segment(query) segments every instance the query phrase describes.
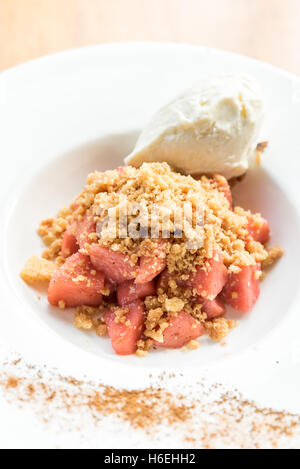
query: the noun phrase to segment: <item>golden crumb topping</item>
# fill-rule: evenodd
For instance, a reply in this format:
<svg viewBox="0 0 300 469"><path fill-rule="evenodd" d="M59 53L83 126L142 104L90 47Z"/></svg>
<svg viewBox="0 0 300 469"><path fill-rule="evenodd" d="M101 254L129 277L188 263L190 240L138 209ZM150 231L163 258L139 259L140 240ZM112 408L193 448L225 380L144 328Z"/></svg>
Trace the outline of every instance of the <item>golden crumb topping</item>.
<svg viewBox="0 0 300 469"><path fill-rule="evenodd" d="M213 321L208 321L205 323L205 327L211 339L215 341L220 341L224 339L228 334L232 328L236 327L237 323L236 321L229 320L225 318L221 317L222 318L218 318L211 320Z"/></svg>
<svg viewBox="0 0 300 469"><path fill-rule="evenodd" d="M20 274L22 278L26 283L34 285L43 282L49 282L51 279L57 267L54 263L44 259L42 259L34 255L27 260L27 261L23 269Z"/></svg>
<svg viewBox="0 0 300 469"><path fill-rule="evenodd" d="M283 256L284 252L284 250L278 245L276 245L267 250L267 257L262 263L262 268L264 269L269 268L278 260Z"/></svg>
<svg viewBox="0 0 300 469"><path fill-rule="evenodd" d="M68 209L62 209L57 217L43 221L38 231L48 247L43 256L50 259L57 257L61 248L61 240L65 229L75 221L81 220L87 210L91 213L98 231L90 234L89 243L98 243L115 251L121 252L129 256L133 265L142 256L156 249L157 239L164 238L162 249L167 255L167 264L169 272L183 273L205 263L205 259L210 258L216 248L222 253L225 265L233 272L241 266L250 265L264 261L267 257L267 253L262 245L251 238L247 230L249 212L237 207L232 210L230 203L220 186L221 176L210 178L204 176L197 180L190 176L183 175L174 171L165 163L144 163L140 168L126 167L104 172L94 172L88 176L85 190L79 195ZM178 217L188 205L191 211L189 219ZM128 228L133 228L133 234L128 234ZM126 212L127 218L124 224L123 216ZM113 217L116 223L109 223ZM157 236L153 238L153 230Z"/></svg>
<svg viewBox="0 0 300 469"><path fill-rule="evenodd" d="M88 330L96 330L97 335L102 336L106 335L107 329L103 316L104 312L108 309L108 305L104 302L101 306L97 307L93 307L84 305L76 308L76 311L74 315L73 322L74 326L79 329Z"/></svg>

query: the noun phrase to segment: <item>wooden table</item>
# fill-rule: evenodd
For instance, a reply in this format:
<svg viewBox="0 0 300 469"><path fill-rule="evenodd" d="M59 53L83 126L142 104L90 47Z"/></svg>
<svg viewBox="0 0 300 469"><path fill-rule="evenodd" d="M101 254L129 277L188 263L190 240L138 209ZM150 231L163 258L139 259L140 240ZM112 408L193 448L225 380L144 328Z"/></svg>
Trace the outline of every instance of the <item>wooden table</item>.
<svg viewBox="0 0 300 469"><path fill-rule="evenodd" d="M36 57L66 49L98 43L122 41L166 41L187 42L225 49L244 54L272 63L300 75L300 0L0 0L0 70L4 69Z"/></svg>

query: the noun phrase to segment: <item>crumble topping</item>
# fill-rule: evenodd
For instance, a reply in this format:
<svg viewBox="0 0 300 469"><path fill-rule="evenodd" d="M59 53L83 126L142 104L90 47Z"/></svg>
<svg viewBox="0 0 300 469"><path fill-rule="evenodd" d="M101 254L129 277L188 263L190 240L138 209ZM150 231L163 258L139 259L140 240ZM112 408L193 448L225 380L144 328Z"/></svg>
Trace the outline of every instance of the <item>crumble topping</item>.
<svg viewBox="0 0 300 469"><path fill-rule="evenodd" d="M100 323L100 324L96 326L96 334L100 337L106 336L107 334L107 327L105 323Z"/></svg>
<svg viewBox="0 0 300 469"><path fill-rule="evenodd" d="M199 348L200 347L200 343L196 340L191 340L187 345L190 349L194 350Z"/></svg>
<svg viewBox="0 0 300 469"><path fill-rule="evenodd" d="M262 267L264 270L271 267L274 263L282 257L284 253L284 250L278 245L276 245L267 250L267 257L262 263Z"/></svg>
<svg viewBox="0 0 300 469"><path fill-rule="evenodd" d="M131 237L121 237L126 226L122 228L122 214L137 203L146 210L156 204L162 208L162 213L157 214L157 220L154 220L154 214L149 218L140 217L139 233L149 232L153 222L159 221L161 229L158 237L162 237L165 230L170 232L170 237L164 240L161 250L167 253L168 267L169 272L183 273L188 270L195 270L197 265L203 265L206 258L211 257L216 247L222 253L225 265L233 271L241 266L252 265L267 259L267 253L262 245L250 239L247 229L249 212L237 207L232 210L229 202L219 186L222 176L217 175L214 179L203 176L197 180L173 171L167 163L147 163L138 168L126 167L102 173L96 171L88 176L85 189L75 200L68 209L63 208L56 218L47 219L41 223L38 232L48 247L43 256L49 259L57 257L61 248L61 241L64 231L75 221L81 220L83 215L90 209L97 227L104 225L109 210L111 215L114 211L118 225L117 229L111 224L102 227L101 234L91 233L90 241L123 253L129 256L132 264L136 264L141 256L154 251L157 247L157 240L149 238L144 239L139 236L135 239ZM175 214L188 202L196 210L200 205L203 216L203 226L195 228L197 242L202 246L198 249L188 249L185 233L181 238L176 237L178 226ZM88 253L89 243L80 251ZM128 224L134 220L134 215L129 215ZM196 214L192 213L192 224Z"/></svg>
<svg viewBox="0 0 300 469"><path fill-rule="evenodd" d="M211 339L215 341L221 341L227 336L231 329L237 326L237 322L221 317L222 318L217 318L210 321L205 322L205 327Z"/></svg>
<svg viewBox="0 0 300 469"><path fill-rule="evenodd" d="M61 309L65 309L66 308L66 304L64 300L60 300L58 303L58 307Z"/></svg>
<svg viewBox="0 0 300 469"><path fill-rule="evenodd" d="M73 323L78 329L89 330L93 329L95 327L94 324L92 317L89 316L82 312L77 311L75 314L73 321Z"/></svg>
<svg viewBox="0 0 300 469"><path fill-rule="evenodd" d="M182 299L178 298L175 297L175 298L166 299L165 301L165 305L166 309L169 313L177 313L183 310L185 303Z"/></svg>
<svg viewBox="0 0 300 469"><path fill-rule="evenodd" d="M130 321L127 321L127 315L129 312L130 311L129 308L122 308L116 307L114 310L115 317L114 321L115 323L119 323L127 325L130 325Z"/></svg>
<svg viewBox="0 0 300 469"><path fill-rule="evenodd" d="M105 336L107 333L107 329L106 325L104 321L103 314L107 309L107 305L105 303L98 307L84 306L77 307L74 315L73 322L74 326L79 329L88 330L95 330L97 335L101 336Z"/></svg>
<svg viewBox="0 0 300 469"><path fill-rule="evenodd" d="M27 261L23 269L20 274L23 280L27 283L31 285L37 284L43 282L49 282L51 279L53 274L57 268L57 267L54 263L44 259L42 259L34 255L32 255Z"/></svg>

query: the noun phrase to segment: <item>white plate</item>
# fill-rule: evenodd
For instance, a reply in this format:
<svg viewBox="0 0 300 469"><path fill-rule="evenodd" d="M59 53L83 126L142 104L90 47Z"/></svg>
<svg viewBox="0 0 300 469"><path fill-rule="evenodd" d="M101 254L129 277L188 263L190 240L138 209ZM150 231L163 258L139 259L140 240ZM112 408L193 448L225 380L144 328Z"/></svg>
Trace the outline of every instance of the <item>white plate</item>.
<svg viewBox="0 0 300 469"><path fill-rule="evenodd" d="M237 386L251 398L255 398L267 405L279 406L300 412L299 393L300 329L299 300L300 273L298 267L300 248L299 201L299 158L300 86L298 78L271 66L241 56L193 46L149 43L106 45L71 51L37 60L0 74L0 120L1 128L0 151L2 168L0 192L1 198L1 317L0 340L4 350L12 348L40 363L59 367L64 373L103 379L108 383L127 385L129 372L132 384L146 382L149 372L176 369L184 370L187 375L203 377ZM68 204L81 189L88 172L116 167L131 150L138 134L155 110L184 88L194 83L205 72L249 72L260 82L265 96L266 116L262 139L271 141L263 162L263 167L256 173L251 173L237 189L236 198L245 207L260 211L271 221L272 243L281 243L287 253L262 284L260 299L253 310L228 337L226 347L204 341L203 346L189 355L179 351L151 353L143 359L133 356L120 358L114 354L108 340L78 331L72 326L72 313L58 311L48 306L45 297L38 301L36 292L20 281L19 272L30 253L39 254L42 247L36 231L39 221L56 213L59 207Z"/></svg>

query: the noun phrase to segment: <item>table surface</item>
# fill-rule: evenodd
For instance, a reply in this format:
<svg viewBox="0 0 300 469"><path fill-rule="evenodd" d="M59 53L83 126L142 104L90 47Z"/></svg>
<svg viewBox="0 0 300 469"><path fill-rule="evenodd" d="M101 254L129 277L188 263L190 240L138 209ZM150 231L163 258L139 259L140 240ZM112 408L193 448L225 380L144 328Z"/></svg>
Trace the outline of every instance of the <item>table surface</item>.
<svg viewBox="0 0 300 469"><path fill-rule="evenodd" d="M185 42L224 49L244 54L266 61L300 75L300 0L0 0L0 71L36 57L70 48L100 43L123 41L166 41Z"/></svg>

